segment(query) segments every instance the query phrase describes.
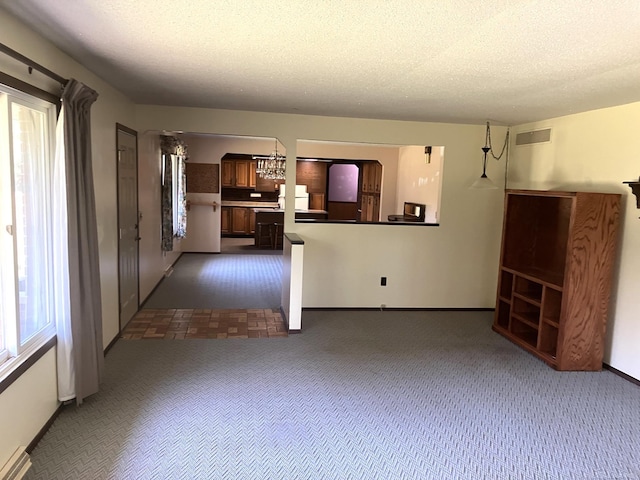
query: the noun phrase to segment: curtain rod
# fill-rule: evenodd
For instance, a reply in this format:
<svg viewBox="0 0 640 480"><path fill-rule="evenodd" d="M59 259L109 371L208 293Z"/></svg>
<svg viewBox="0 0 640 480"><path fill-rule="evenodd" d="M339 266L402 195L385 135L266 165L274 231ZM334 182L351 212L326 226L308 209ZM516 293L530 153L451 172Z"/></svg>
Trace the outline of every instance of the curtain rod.
<svg viewBox="0 0 640 480"><path fill-rule="evenodd" d="M43 66L37 63L25 56L21 54L10 48L2 43L0 43L0 52L5 54L21 62L29 67L29 73L31 73L32 69L36 70L54 80L58 82L63 86L67 84L68 80L62 77Z"/></svg>

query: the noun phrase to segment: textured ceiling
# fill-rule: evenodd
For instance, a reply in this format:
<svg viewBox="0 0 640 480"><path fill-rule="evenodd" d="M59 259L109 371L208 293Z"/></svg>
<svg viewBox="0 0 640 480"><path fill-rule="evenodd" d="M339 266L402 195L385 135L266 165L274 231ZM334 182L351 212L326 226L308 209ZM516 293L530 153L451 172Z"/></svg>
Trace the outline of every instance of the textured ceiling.
<svg viewBox="0 0 640 480"><path fill-rule="evenodd" d="M636 0L591 1L587 0L319 0L311 1L289 0L174 0L168 3L151 0L0 0L0 5L58 45L63 50L138 103L354 117L466 123L494 122L511 125L640 100L640 2Z"/></svg>

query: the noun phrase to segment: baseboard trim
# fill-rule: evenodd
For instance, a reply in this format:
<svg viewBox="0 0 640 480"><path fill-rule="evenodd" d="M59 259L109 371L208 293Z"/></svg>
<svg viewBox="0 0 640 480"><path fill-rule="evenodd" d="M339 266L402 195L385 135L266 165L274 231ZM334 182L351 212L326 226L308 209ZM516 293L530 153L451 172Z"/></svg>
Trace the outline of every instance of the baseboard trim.
<svg viewBox="0 0 640 480"><path fill-rule="evenodd" d="M288 334L299 334L301 333L301 329L295 329L291 330L288 330Z"/></svg>
<svg viewBox="0 0 640 480"><path fill-rule="evenodd" d="M114 345L115 345L120 338L120 335L122 331L121 329L118 334L112 340L107 346L104 350L104 354L105 358L106 356Z"/></svg>
<svg viewBox="0 0 640 480"><path fill-rule="evenodd" d="M610 371L616 375L636 385L636 386L640 386L640 380L633 377L609 365L605 363L603 363L603 368Z"/></svg>
<svg viewBox="0 0 640 480"><path fill-rule="evenodd" d="M36 435L26 448L26 452L30 455L39 442L44 436L60 413L65 405L62 403L60 403L57 408L49 419L42 428Z"/></svg>
<svg viewBox="0 0 640 480"><path fill-rule="evenodd" d="M283 307L282 308L282 304L279 309L280 310L280 314L282 318L283 322L287 329L288 331L289 327L289 322Z"/></svg>
<svg viewBox="0 0 640 480"><path fill-rule="evenodd" d="M151 291L140 304L138 310L139 311L143 309L146 303L149 299L155 292L166 277L164 274L163 275ZM173 267L180 259L185 252L180 252L180 254L176 260L168 267L166 268L173 268Z"/></svg>
<svg viewBox="0 0 640 480"><path fill-rule="evenodd" d="M375 307L303 307L302 311L495 311L495 307L423 307L419 308L409 307L383 307L385 308Z"/></svg>

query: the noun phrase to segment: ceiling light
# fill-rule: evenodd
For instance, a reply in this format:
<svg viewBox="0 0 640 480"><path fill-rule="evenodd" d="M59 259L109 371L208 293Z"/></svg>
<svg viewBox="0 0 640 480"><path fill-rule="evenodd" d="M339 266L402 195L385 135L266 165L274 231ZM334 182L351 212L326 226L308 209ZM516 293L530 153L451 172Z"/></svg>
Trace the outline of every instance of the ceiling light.
<svg viewBox="0 0 640 480"><path fill-rule="evenodd" d="M276 138L275 143L275 150L268 156L264 156L254 155L252 158L257 161L256 173L262 178L274 180L281 180L285 179L286 161L284 156L278 153L277 146L278 142Z"/></svg>
<svg viewBox="0 0 640 480"><path fill-rule="evenodd" d="M476 189L496 189L498 188L494 182L490 180L486 174L487 158L487 154L490 153L495 160L500 160L505 152L507 152L507 161L508 159L508 152L509 132L508 128L505 138L505 142L500 153L497 157L493 152L491 141L490 124L488 121L486 125L485 146L481 148L483 152L483 162L482 175L469 187Z"/></svg>

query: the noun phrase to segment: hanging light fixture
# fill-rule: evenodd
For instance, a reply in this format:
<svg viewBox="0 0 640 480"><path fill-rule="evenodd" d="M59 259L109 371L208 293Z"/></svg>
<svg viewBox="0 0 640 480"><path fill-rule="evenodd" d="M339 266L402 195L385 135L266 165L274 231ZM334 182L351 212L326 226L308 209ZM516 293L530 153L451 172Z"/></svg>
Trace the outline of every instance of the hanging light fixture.
<svg viewBox="0 0 640 480"><path fill-rule="evenodd" d="M482 189L496 189L498 188L494 182L486 176L487 156L490 153L495 160L500 160L505 152L507 152L507 162L508 160L508 156L509 130L506 132L505 141L500 153L497 157L493 151L491 141L490 124L488 121L486 124L485 147L482 147L483 155L482 174L469 188ZM506 179L506 172L505 177Z"/></svg>
<svg viewBox="0 0 640 480"><path fill-rule="evenodd" d="M285 179L286 161L284 156L278 153L277 147L278 143L277 138L275 141L275 150L268 156L264 156L254 155L252 158L257 161L257 165L256 172L261 178L273 180L281 180Z"/></svg>

